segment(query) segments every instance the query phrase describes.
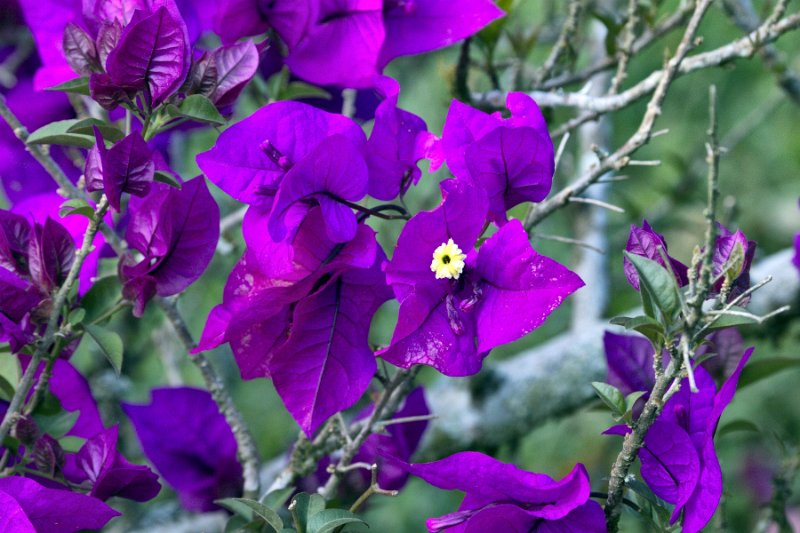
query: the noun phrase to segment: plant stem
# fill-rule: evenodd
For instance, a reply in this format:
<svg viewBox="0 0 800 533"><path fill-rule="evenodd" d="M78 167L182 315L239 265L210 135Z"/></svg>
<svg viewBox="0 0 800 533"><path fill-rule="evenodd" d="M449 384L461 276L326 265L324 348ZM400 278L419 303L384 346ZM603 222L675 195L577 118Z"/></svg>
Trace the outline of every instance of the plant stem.
<svg viewBox="0 0 800 533"><path fill-rule="evenodd" d="M210 393L234 434L237 444L239 459L243 469L244 483L244 498L257 498L259 489L259 458L257 449L253 438L245 424L242 416L236 407L227 389L211 363L203 352L191 354L196 346L192 336L178 309L175 301L159 297L156 301L172 325L185 348L190 354L189 358L200 371Z"/></svg>
<svg viewBox="0 0 800 533"><path fill-rule="evenodd" d="M86 231L81 248L77 251L75 258L64 282L55 295L52 310L44 333L37 345L28 367L23 375L0 426L0 443L8 436L11 426L18 418L31 387L38 367L44 355L54 342L62 309L72 288L78 277L82 266L92 247L94 238L109 207L107 198L104 194L100 200L94 215Z"/></svg>

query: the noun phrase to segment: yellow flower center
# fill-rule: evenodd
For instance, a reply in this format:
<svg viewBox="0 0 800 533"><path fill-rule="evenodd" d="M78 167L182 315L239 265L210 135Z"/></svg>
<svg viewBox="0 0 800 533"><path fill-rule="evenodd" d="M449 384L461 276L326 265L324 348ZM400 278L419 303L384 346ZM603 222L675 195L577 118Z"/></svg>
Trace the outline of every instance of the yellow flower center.
<svg viewBox="0 0 800 533"><path fill-rule="evenodd" d="M447 242L439 245L433 253L433 259L430 267L431 271L435 273L437 279L458 279L462 272L465 265L466 256L459 247L454 242L451 237Z"/></svg>

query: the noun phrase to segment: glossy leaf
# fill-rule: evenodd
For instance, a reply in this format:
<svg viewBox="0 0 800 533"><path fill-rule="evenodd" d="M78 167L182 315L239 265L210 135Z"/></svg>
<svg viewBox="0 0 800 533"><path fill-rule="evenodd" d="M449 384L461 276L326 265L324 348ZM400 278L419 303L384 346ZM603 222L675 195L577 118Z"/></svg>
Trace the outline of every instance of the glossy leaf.
<svg viewBox="0 0 800 533"><path fill-rule="evenodd" d="M641 256L625 252L625 255L637 271L642 289L646 290L653 301L667 319L671 319L680 306L680 301L678 295L678 288L674 278L665 268L656 262Z"/></svg>
<svg viewBox="0 0 800 533"><path fill-rule="evenodd" d="M178 107L170 106L168 112L173 116L178 116L201 122L205 122L215 125L221 125L225 123L225 120L210 99L200 94L195 94L187 97L181 103Z"/></svg>

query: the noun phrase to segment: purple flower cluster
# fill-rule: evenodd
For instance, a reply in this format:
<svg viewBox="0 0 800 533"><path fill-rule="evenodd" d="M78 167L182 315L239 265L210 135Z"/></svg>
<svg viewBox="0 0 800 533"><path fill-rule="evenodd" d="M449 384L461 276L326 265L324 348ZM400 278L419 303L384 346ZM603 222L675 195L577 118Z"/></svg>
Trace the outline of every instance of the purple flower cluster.
<svg viewBox="0 0 800 533"><path fill-rule="evenodd" d="M372 86L376 75L380 74L386 65L399 56L422 53L448 46L475 33L504 14L491 0L462 0L458 2L434 0L225 0L219 3L214 18L213 28L226 42L233 42L241 37L259 35L272 28L288 47L286 62L294 74L315 84L359 88Z"/></svg>

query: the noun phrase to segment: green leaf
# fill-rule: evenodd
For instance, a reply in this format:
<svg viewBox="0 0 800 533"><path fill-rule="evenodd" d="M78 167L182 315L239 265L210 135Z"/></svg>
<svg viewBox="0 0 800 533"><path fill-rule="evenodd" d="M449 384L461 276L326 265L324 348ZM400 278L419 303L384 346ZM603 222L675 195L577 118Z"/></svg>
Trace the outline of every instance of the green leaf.
<svg viewBox="0 0 800 533"><path fill-rule="evenodd" d="M760 433L761 429L754 423L750 421L742 419L736 419L738 420L733 420L723 425L718 428L715 436L718 438L725 435L736 432L751 432Z"/></svg>
<svg viewBox="0 0 800 533"><path fill-rule="evenodd" d="M114 332L95 325L86 325L85 329L104 354L111 364L117 375L120 375L123 361L123 344L122 340L118 334Z"/></svg>
<svg viewBox="0 0 800 533"><path fill-rule="evenodd" d="M67 130L79 121L76 119L69 119L50 123L32 132L28 137L26 143L30 145L57 145L76 146L84 148L91 148L95 143L95 139L93 135L77 133L71 133Z"/></svg>
<svg viewBox="0 0 800 533"><path fill-rule="evenodd" d="M82 298L80 303L82 308L86 309L85 323L91 323L111 309L121 297L121 285L117 276L108 276L96 280L92 286Z"/></svg>
<svg viewBox="0 0 800 533"><path fill-rule="evenodd" d="M629 330L637 331L649 339L654 346L664 346L666 336L663 325L659 322L650 316L643 315L631 318L617 317L617 322L611 322L622 326Z"/></svg>
<svg viewBox="0 0 800 533"><path fill-rule="evenodd" d="M325 509L311 516L308 521L308 529L307 533L331 533L337 528L349 524L358 523L367 525L366 523L352 512L341 509Z"/></svg>
<svg viewBox="0 0 800 533"><path fill-rule="evenodd" d="M757 324L758 320L750 316L746 316L729 314L723 314L717 318L715 322L707 329L712 330L717 330L731 327L735 327L747 325ZM745 313L750 314L745 308L734 306L729 310L739 313Z"/></svg>
<svg viewBox="0 0 800 533"><path fill-rule="evenodd" d="M277 100L279 96L285 89L288 85L289 76L289 72L288 68L284 66L278 73L274 74L267 79L265 83L268 97L274 100Z"/></svg>
<svg viewBox="0 0 800 533"><path fill-rule="evenodd" d="M302 82L291 82L280 91L278 100L296 100L308 98L319 98L328 100L332 98L329 92L319 87Z"/></svg>
<svg viewBox="0 0 800 533"><path fill-rule="evenodd" d="M285 487L287 488L272 491L261 498L261 503L274 510L277 510L285 506L286 503L296 489L293 487Z"/></svg>
<svg viewBox="0 0 800 533"><path fill-rule="evenodd" d="M239 515L233 515L227 522L223 533L240 533L247 530L245 529L249 522L249 520L244 518Z"/></svg>
<svg viewBox="0 0 800 533"><path fill-rule="evenodd" d="M174 176L168 172L160 171L155 171L154 176L154 180L168 185L177 189L182 189L182 184L176 180Z"/></svg>
<svg viewBox="0 0 800 533"><path fill-rule="evenodd" d="M300 493L293 498L289 508L296 522L298 533L307 533L308 523L310 517L325 509L325 500L320 495L316 494Z"/></svg>
<svg viewBox="0 0 800 533"><path fill-rule="evenodd" d="M47 88L44 90L51 91L64 92L83 95L90 96L89 81L89 77L81 77L60 84L52 87Z"/></svg>
<svg viewBox="0 0 800 533"><path fill-rule="evenodd" d="M170 105L167 110L170 115L174 117L183 117L191 120L209 123L216 125L221 125L225 124L225 120L211 101L206 96L195 94L185 98L178 107Z"/></svg>
<svg viewBox="0 0 800 533"><path fill-rule="evenodd" d="M120 140L124 137L124 133L112 124L96 118L87 118L79 120L74 124L68 128L67 132L94 136L94 126L99 129L104 139L112 142L116 142Z"/></svg>
<svg viewBox="0 0 800 533"><path fill-rule="evenodd" d="M635 391L626 396L625 399L626 413L632 410L635 404L640 398L647 393L644 391Z"/></svg>
<svg viewBox="0 0 800 533"><path fill-rule="evenodd" d="M659 308L665 318L671 319L680 306L677 284L673 275L658 263L644 257L628 253L626 250L625 255L634 266L639 276L640 282L640 288L643 295L646 291L654 304Z"/></svg>
<svg viewBox="0 0 800 533"><path fill-rule="evenodd" d="M84 438L73 436L65 436L59 439L59 443L65 452L77 453L87 440Z"/></svg>
<svg viewBox="0 0 800 533"><path fill-rule="evenodd" d="M94 215L94 210L90 204L85 199L75 198L66 201L62 203L59 209L59 216L62 218L71 215L79 214L91 219Z"/></svg>
<svg viewBox="0 0 800 533"><path fill-rule="evenodd" d="M257 501L245 498L228 498L215 502L236 513L236 508L240 508L238 504L243 505L251 510L254 516L258 517L271 527L276 533L283 529L283 522L277 512L269 508Z"/></svg>
<svg viewBox="0 0 800 533"><path fill-rule="evenodd" d="M14 387L4 376L0 375L0 399L10 402L14 395L15 391Z"/></svg>
<svg viewBox="0 0 800 533"><path fill-rule="evenodd" d="M80 307L78 307L70 312L67 321L72 326L76 326L81 323L84 319L86 315L86 310Z"/></svg>
<svg viewBox="0 0 800 533"><path fill-rule="evenodd" d="M34 414L34 418L43 433L47 433L57 440L63 437L75 424L80 413L77 411L62 411L52 415L42 414Z"/></svg>
<svg viewBox="0 0 800 533"><path fill-rule="evenodd" d="M622 393L615 387L606 383L600 382L592 382L592 385L599 397L603 402L612 412L617 417L622 417L626 411L626 406L625 399Z"/></svg>
<svg viewBox="0 0 800 533"><path fill-rule="evenodd" d="M20 381L22 372L21 370L21 366L17 357L0 357L0 376L10 388L10 391L4 387L6 394L11 393L3 399L10 401L13 396L17 384Z"/></svg>
<svg viewBox="0 0 800 533"><path fill-rule="evenodd" d="M786 369L800 367L800 358L778 357L773 358L762 359L748 363L742 371L738 384L738 389L760 381Z"/></svg>

